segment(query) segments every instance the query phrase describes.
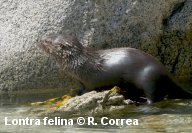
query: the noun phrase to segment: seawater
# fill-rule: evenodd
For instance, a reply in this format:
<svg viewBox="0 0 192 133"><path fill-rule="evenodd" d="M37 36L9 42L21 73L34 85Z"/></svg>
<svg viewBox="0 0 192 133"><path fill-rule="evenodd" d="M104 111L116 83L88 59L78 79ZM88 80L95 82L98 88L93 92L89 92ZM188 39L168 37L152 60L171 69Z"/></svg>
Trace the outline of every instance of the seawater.
<svg viewBox="0 0 192 133"><path fill-rule="evenodd" d="M1 95L0 102L0 133L23 133L27 132L34 133L44 132L51 133L60 132L71 133L75 132L80 133L86 133L90 132L95 133L111 133L116 132L121 133L125 133L129 132L134 133L138 133L143 132L141 133L168 132L179 132L192 133L192 100L168 100L160 102L152 106L144 105L137 106L133 105L128 106L125 110L121 111L114 112L113 114L101 114L97 116L92 116L91 114L88 116L82 116L80 115L75 117L65 116L62 112L55 114L49 114L42 116L36 115L39 114L30 111L34 108L30 104L30 102L41 101L45 100L54 96L59 96L63 93L57 91L57 94L52 94L46 93L42 94L20 95L10 95L5 94ZM100 124L96 125L89 125L86 123L82 125L79 125L75 122L71 124L55 125L43 124L43 119L47 119L53 119L57 118L70 120L69 119L76 121L78 117L94 117L94 119L99 120L103 117L106 117L112 119L138 119L138 125L104 125ZM37 121L36 125L34 120L31 124L17 124L16 120L23 119L27 119L40 120L40 125ZM9 123L7 126L5 122ZM13 125L12 122L16 122Z"/></svg>

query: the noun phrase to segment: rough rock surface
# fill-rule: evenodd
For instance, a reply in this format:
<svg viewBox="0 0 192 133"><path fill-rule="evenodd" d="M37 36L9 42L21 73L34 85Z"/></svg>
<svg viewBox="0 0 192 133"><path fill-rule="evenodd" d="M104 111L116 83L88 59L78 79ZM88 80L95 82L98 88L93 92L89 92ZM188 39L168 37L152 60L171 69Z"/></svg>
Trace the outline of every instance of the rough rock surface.
<svg viewBox="0 0 192 133"><path fill-rule="evenodd" d="M58 109L59 111L76 112L80 112L78 111L85 112L83 111L87 112L87 111L91 112L91 111L95 112L104 110L104 108L111 108L111 106L124 107L122 106L126 104L125 100L124 102L124 97L122 95L115 93L111 95L110 95L106 98L105 98L107 94L109 91L100 92L93 91L89 92L84 94L85 95L75 97L71 99L69 99L69 101Z"/></svg>
<svg viewBox="0 0 192 133"><path fill-rule="evenodd" d="M49 114L54 114L58 112L66 115L67 114L70 116L82 114L82 115L93 114L98 114L107 112L107 113L115 111L123 110L127 107L129 107L125 105L130 105L132 104L137 105L138 103L128 99L125 100L124 96L114 91L114 92L110 90L105 90L107 91L98 92L94 91L88 92L80 96L77 96L73 97L66 102L66 103L59 107L58 107L53 104L46 104L42 105L34 104L30 110L29 112L32 114L34 114L34 113L40 116L46 115Z"/></svg>
<svg viewBox="0 0 192 133"><path fill-rule="evenodd" d="M97 49L112 47L116 47L127 46L139 48L155 56L167 66L167 68L179 78L186 80L192 79L192 5L192 0L149 0L121 0L117 1L103 0L104 1L97 0L93 1L89 0L66 0L62 1L58 0L35 1L27 0L16 0L12 1L1 0L0 3L0 83L0 91L40 89L53 88L64 88L68 86L73 87L71 80L59 71L53 59L48 57L36 47L36 41L39 37L48 32L63 32L64 30L68 30L72 33L77 36L80 41L86 46L88 45Z"/></svg>

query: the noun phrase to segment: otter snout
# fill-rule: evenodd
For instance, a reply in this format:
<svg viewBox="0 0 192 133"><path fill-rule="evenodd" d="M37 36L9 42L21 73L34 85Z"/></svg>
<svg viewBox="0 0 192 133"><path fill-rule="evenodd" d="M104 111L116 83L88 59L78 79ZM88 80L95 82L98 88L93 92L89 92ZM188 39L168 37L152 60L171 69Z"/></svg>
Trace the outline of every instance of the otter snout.
<svg viewBox="0 0 192 133"><path fill-rule="evenodd" d="M55 52L55 47L53 43L55 37L52 35L45 35L41 37L38 42L38 46L44 51L47 53L51 53L49 54L53 53L54 50Z"/></svg>

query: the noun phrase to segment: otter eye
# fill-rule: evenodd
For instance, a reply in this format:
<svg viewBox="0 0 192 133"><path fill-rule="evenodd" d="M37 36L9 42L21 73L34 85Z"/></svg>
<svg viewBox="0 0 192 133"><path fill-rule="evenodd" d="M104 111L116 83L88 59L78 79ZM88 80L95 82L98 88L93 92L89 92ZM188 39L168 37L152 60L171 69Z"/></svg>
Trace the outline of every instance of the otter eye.
<svg viewBox="0 0 192 133"><path fill-rule="evenodd" d="M43 41L47 44L50 44L50 41L46 39Z"/></svg>
<svg viewBox="0 0 192 133"><path fill-rule="evenodd" d="M63 44L59 43L60 48L65 49L65 46Z"/></svg>

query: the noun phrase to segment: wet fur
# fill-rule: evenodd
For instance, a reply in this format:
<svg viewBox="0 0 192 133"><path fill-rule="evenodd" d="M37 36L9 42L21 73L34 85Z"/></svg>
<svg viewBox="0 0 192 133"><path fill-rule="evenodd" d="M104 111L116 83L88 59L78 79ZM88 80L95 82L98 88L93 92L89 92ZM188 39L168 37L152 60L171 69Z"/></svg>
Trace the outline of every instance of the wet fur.
<svg viewBox="0 0 192 133"><path fill-rule="evenodd" d="M112 87L116 85L123 89L123 93L126 97L135 100L139 100L144 94L147 98L149 104L155 102L162 100L164 97L171 98L192 98L192 94L184 90L174 82L170 74L161 63L151 56L139 50L132 48L117 48L104 50L94 51L88 50L82 46L80 42L76 38L71 36L67 34L51 34L43 37L40 42L39 46L45 51L55 57L58 63L63 70L70 75L76 79L88 90L100 90L104 88Z"/></svg>

